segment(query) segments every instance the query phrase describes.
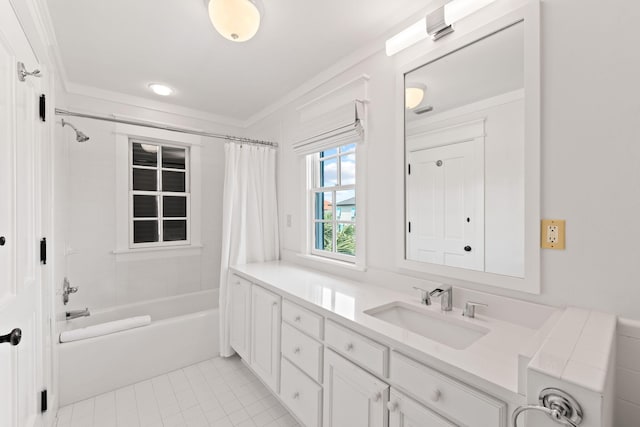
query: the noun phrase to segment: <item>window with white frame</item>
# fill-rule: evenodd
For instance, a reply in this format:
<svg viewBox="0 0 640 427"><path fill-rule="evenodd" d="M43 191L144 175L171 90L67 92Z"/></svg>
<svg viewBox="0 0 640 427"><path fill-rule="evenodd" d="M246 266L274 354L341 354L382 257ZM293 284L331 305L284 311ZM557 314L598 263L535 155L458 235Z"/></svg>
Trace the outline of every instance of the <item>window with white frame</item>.
<svg viewBox="0 0 640 427"><path fill-rule="evenodd" d="M189 169L190 151L188 147L131 139L129 145L130 171L129 200L130 248L184 245L190 243L190 173Z"/></svg>
<svg viewBox="0 0 640 427"><path fill-rule="evenodd" d="M356 144L349 144L329 149L310 155L310 164L313 174L310 191L311 205L311 246L310 250L312 254L355 263L356 249Z"/></svg>

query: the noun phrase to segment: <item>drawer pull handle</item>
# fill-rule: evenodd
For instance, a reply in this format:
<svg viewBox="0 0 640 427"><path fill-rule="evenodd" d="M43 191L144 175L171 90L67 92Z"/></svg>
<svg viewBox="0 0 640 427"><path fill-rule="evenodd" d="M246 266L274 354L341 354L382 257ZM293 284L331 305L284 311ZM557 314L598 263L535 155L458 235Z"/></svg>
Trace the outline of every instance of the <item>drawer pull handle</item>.
<svg viewBox="0 0 640 427"><path fill-rule="evenodd" d="M440 400L441 394L440 390L436 389L435 389L431 392L430 397L431 401L436 402Z"/></svg>
<svg viewBox="0 0 640 427"><path fill-rule="evenodd" d="M299 398L300 395L299 392L294 392L292 396L292 397L294 400Z"/></svg>
<svg viewBox="0 0 640 427"><path fill-rule="evenodd" d="M348 352L352 351L354 348L354 347L353 343L349 343L345 345L345 351Z"/></svg>
<svg viewBox="0 0 640 427"><path fill-rule="evenodd" d="M294 347L293 349L293 353L295 354L299 354L301 350L300 347Z"/></svg>
<svg viewBox="0 0 640 427"><path fill-rule="evenodd" d="M382 393L380 392L376 392L371 398L372 401L374 402L378 402L380 401L382 397Z"/></svg>
<svg viewBox="0 0 640 427"><path fill-rule="evenodd" d="M390 412L394 412L398 407L398 402L391 402L391 401L387 403L387 408Z"/></svg>
<svg viewBox="0 0 640 427"><path fill-rule="evenodd" d="M297 322L301 322L301 317L302 316L298 315L296 317L295 315L294 321Z"/></svg>

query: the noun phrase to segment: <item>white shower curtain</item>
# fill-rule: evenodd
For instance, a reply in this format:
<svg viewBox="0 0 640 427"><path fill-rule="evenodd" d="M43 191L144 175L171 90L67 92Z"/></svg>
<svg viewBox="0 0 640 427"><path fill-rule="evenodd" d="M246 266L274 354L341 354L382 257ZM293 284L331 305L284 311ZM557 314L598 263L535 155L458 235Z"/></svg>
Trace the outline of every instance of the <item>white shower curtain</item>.
<svg viewBox="0 0 640 427"><path fill-rule="evenodd" d="M231 312L228 282L229 266L246 263L267 261L279 259L279 240L276 189L276 149L266 146L244 145L229 142L224 145L226 158L223 205L222 246L221 251L220 298L220 354L224 357L232 356L234 352L230 345L230 316Z"/></svg>

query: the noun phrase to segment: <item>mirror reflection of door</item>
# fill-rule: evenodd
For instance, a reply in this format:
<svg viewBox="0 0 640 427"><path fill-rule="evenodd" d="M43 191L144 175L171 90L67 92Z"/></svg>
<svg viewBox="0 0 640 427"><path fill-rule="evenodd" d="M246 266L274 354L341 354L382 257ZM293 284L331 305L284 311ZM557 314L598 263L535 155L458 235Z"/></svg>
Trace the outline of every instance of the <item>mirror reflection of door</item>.
<svg viewBox="0 0 640 427"><path fill-rule="evenodd" d="M407 176L407 217L411 225L407 237L407 257L413 260L482 271L484 268L483 185L483 149L484 141L482 135L462 141L446 141L453 136L448 129L416 137L412 144L421 147L420 139L442 141L446 145L410 151L407 156L407 169L411 171Z"/></svg>

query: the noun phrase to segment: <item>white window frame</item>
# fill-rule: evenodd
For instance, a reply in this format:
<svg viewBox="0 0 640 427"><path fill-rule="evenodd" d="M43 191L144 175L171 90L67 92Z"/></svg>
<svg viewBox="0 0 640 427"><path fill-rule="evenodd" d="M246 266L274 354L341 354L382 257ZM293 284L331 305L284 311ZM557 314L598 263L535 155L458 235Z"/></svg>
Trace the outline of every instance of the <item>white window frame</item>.
<svg viewBox="0 0 640 427"><path fill-rule="evenodd" d="M190 235L191 217L190 213L191 195L190 171L191 151L189 147L168 143L163 143L137 138L129 138L129 247L133 249L136 248L146 248L176 246L184 246L190 244ZM164 168L162 165L162 149L158 149L156 154L157 160L156 167L133 165L133 146L135 143L146 144L161 147L175 148L185 150L185 170L180 169ZM157 217L150 219L138 219L134 218L134 204L133 200L135 195L150 196L157 197L158 203L158 208ZM154 242L134 243L134 221L153 221L158 223L158 241ZM133 190L133 173L134 169L152 170L156 171L157 191ZM177 241L163 241L163 228L165 219L170 220L186 220L186 239ZM174 196L186 198L186 217L164 217L164 212L163 205L165 196ZM162 190L163 175L162 171L171 171L185 173L185 192L171 192Z"/></svg>
<svg viewBox="0 0 640 427"><path fill-rule="evenodd" d="M363 237L364 231L364 223L360 201L361 187L359 183L362 179L361 167L360 144L355 143L355 148L346 152L324 157L321 160L329 160L347 155L354 154L356 161L356 171L355 184L341 185L341 165L337 170L338 185L329 187L319 187L320 175L320 151L306 156L307 162L307 190L308 210L307 221L308 227L306 252L318 260L324 259L338 261L345 264L354 265L364 268L364 254L365 250ZM337 224L354 224L356 231L356 252L354 256L339 253L316 249L316 224L324 221L315 219L316 207L316 197L317 192L332 192L334 195L332 203L332 223L334 228L332 248L337 249ZM340 221L336 216L336 201L335 196L336 192L353 190L356 198L356 216L355 221ZM354 143L352 142L343 142L340 147ZM328 148L321 151L327 151L332 148Z"/></svg>
<svg viewBox="0 0 640 427"><path fill-rule="evenodd" d="M145 127L118 123L115 127L116 144L115 148L116 190L115 200L116 220L116 233L114 253L117 261L125 260L161 258L177 256L196 255L202 253L202 173L201 166L202 144L202 137L195 135ZM132 247L132 226L133 208L131 191L132 169L130 165L131 161L131 140L188 149L189 153L189 175L188 179L190 194L188 202L188 233L189 241L165 242L161 245L155 244L137 244Z"/></svg>

